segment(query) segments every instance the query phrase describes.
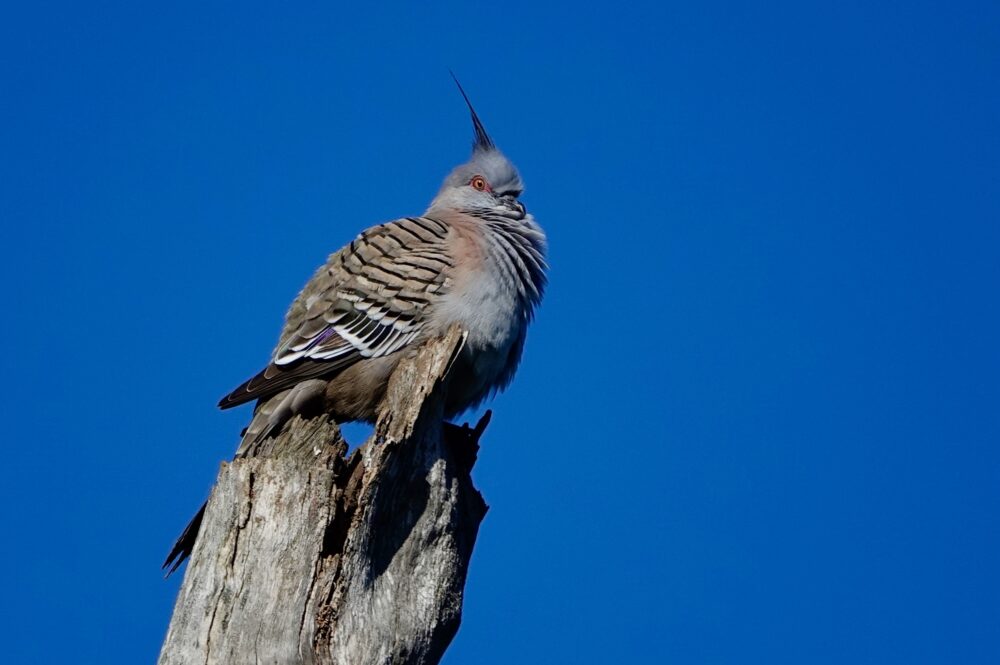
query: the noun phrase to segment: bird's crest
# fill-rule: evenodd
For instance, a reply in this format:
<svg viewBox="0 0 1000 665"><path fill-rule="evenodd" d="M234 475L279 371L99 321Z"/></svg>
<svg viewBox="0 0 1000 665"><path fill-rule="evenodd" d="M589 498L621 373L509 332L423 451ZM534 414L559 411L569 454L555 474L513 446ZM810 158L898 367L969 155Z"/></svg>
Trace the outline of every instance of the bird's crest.
<svg viewBox="0 0 1000 665"><path fill-rule="evenodd" d="M496 147L486 131L467 95L462 86L453 72L449 71L469 109L474 128L475 136L473 144L473 152L495 150Z"/></svg>

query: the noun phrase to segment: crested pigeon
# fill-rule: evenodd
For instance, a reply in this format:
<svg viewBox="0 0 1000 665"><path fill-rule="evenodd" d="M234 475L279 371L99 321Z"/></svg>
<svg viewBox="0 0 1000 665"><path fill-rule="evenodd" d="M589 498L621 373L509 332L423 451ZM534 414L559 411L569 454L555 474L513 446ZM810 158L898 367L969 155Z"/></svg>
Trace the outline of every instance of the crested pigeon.
<svg viewBox="0 0 1000 665"><path fill-rule="evenodd" d="M519 173L491 140L466 94L455 79L473 120L474 138L471 159L453 169L423 215L403 218L366 229L319 268L292 303L268 366L220 400L223 409L257 400L254 416L235 456L249 455L254 444L274 434L307 404L319 404L339 422L373 421L395 366L408 354L414 353L423 341L444 333L457 323L466 335L464 346L451 368L444 416L453 417L509 385L521 357L527 327L540 301L546 281L546 236L519 199L524 188ZM164 566L175 570L191 551L205 507L179 538Z"/></svg>

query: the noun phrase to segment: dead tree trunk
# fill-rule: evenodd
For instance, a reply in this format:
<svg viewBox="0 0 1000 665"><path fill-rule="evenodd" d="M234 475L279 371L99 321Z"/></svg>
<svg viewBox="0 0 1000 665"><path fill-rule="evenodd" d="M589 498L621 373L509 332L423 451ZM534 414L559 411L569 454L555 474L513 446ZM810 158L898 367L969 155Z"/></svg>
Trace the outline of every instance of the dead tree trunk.
<svg viewBox="0 0 1000 665"><path fill-rule="evenodd" d="M404 361L393 375L372 440L346 458L347 447L335 423L322 415L305 421L298 417L257 456L222 464L176 604L159 660L160 665L201 663L330 663L349 665L417 663L437 663L459 627L466 571L486 505L469 476L486 418L474 429L442 425L442 395L450 363L462 346L461 334L453 329L445 338L426 345L413 361Z"/></svg>

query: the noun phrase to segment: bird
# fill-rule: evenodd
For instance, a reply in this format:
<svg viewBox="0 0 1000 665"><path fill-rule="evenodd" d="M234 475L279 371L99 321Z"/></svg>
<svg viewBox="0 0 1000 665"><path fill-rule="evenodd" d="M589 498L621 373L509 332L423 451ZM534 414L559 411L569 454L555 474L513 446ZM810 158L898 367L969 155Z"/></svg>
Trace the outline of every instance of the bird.
<svg viewBox="0 0 1000 665"><path fill-rule="evenodd" d="M422 215L402 218L369 227L331 256L314 274L289 307L278 341L266 367L219 400L222 410L256 401L255 413L241 440L235 458L250 455L254 445L278 433L293 416L317 404L338 422L374 422L394 368L423 344L458 324L466 339L451 367L443 414L449 420L508 387L521 360L528 327L542 299L547 280L547 241L545 233L521 200L525 185L518 171L490 137L458 79L451 74L470 113L474 135L471 158L452 169ZM173 572L191 553L204 512L204 505L174 546L163 566Z"/></svg>

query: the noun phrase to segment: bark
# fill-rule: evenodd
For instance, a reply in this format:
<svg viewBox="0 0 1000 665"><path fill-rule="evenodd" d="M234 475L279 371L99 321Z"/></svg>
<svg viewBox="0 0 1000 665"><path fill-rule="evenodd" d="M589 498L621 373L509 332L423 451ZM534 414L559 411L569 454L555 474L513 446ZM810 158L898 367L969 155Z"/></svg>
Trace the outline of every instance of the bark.
<svg viewBox="0 0 1000 665"><path fill-rule="evenodd" d="M461 333L454 331L423 348L414 360L404 361L393 375L372 439L349 456L336 424L324 415L305 420L298 417L254 457L223 464L206 509L200 533L185 574L159 661L162 665L180 663L332 663L350 665L438 662L459 627L467 567L486 505L469 476L488 415L474 428L442 424L442 401L448 367L462 345Z"/></svg>

